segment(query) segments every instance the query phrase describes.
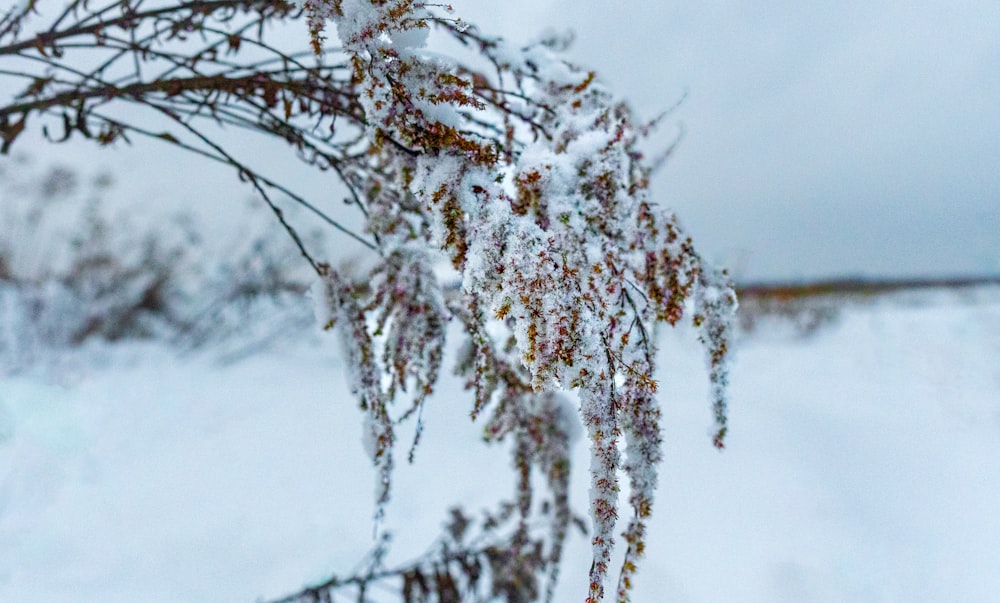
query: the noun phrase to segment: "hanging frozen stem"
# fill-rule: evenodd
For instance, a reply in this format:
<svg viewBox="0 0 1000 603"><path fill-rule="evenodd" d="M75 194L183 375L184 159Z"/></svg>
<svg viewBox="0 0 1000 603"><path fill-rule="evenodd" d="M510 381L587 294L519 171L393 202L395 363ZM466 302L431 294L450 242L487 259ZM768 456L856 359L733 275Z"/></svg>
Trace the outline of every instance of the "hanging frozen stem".
<svg viewBox="0 0 1000 603"><path fill-rule="evenodd" d="M34 127L55 142L79 136L105 147L142 135L229 165L258 190L319 277L317 295L322 324L339 329L352 384L364 416L364 441L377 475L375 492L377 527L391 495L394 455L404 422L416 418L415 448L439 376L449 320L464 329L460 371L475 397L471 415L485 418L488 440L515 442L517 530L504 554L482 552L507 581L494 589L511 600L551 599L568 520L569 420L557 391L576 389L580 400L573 425L583 422L591 448L590 504L593 556L587 599L628 599L645 543L662 454L654 327L691 318L705 347L715 424L714 444L722 449L726 437L728 328L737 300L725 276L704 263L673 214L650 201L650 165L637 148L657 120L644 124L604 88L599 77L562 59L569 38L553 35L519 48L450 16L450 7L411 0L299 0L300 12L283 0L198 0L188 1L71 0L44 28L34 27L33 1L0 14L0 57L17 61L1 74L14 96L0 110L0 153L8 151ZM301 161L340 179L366 232L353 233L312 203L248 166L202 130L223 125L263 134L290 146ZM274 188L370 250L376 266L357 276L321 263L270 196ZM265 38L273 23L304 18L316 60L280 50ZM536 472L545 477L554 511L544 547L528 531L540 497L530 490ZM607 587L620 514L627 523L619 538L627 546L615 589ZM432 32L460 43L454 60L423 49ZM112 112L124 103L140 108L171 131ZM444 290L435 275L449 262L462 287ZM85 51L96 67L83 71L72 57ZM618 501L622 479L629 484L628 506ZM340 49L324 48L325 37L340 39ZM546 589L537 588L536 574L549 576Z"/></svg>
<svg viewBox="0 0 1000 603"><path fill-rule="evenodd" d="M331 20L350 59L369 137L368 169L356 172L352 183L369 205L368 227L385 262L377 269L367 301L357 302L347 288L336 299L352 342L356 386L376 442L376 463L384 473L391 469L392 426L388 403L409 383L415 384L417 409L436 380L448 313L443 310L442 292L431 274L414 268L431 264L434 253L442 253L462 276L461 301L452 305L469 338L460 368L477 394L473 414L492 412L487 428L492 439L515 433L522 515L531 510L528 474L547 446L544 433L529 430L540 393L573 387L579 391L580 412L591 446L592 563L587 602L603 601L615 543L621 474L629 480L632 516L622 536L628 545L614 596L626 602L645 543L646 523L651 515L661 453L660 409L656 398L654 322L677 323L690 309L708 352L717 446L722 447L726 429L727 330L736 298L725 276L704 263L672 214L649 201L649 170L636 146L649 129L603 89L594 73L578 69L557 55L558 39L519 48L433 15L434 6L410 0L309 0L306 4L317 48L326 22ZM420 50L434 26L487 58L496 73L482 73ZM389 386L379 388L364 363L388 371ZM384 339L382 355L371 348Z"/></svg>

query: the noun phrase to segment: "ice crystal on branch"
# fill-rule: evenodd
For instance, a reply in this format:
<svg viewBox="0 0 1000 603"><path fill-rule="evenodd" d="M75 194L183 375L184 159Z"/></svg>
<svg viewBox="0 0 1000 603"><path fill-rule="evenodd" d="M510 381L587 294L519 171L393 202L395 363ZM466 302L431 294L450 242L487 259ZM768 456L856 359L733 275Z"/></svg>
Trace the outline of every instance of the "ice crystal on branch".
<svg viewBox="0 0 1000 603"><path fill-rule="evenodd" d="M506 544L480 552L494 569L493 596L517 600L551 597L567 526L572 522L567 493L571 424L559 391L576 390L581 405L572 419L581 421L592 452L590 510L593 557L587 599L605 600L617 536L626 544L614 597L626 601L644 547L662 453L659 404L656 396L655 325L692 319L706 348L718 447L725 437L727 329L736 301L726 278L705 264L673 215L649 200L649 169L637 147L653 125L641 122L606 90L596 75L562 59L569 38L551 34L523 48L486 35L452 15L449 7L410 0L300 0L300 12L283 0L142 0L73 0L33 37L24 37L27 21L45 18L30 2L0 16L0 58L16 61L0 73L11 96L0 104L0 154L33 128L56 142L80 135L104 147L144 136L231 166L261 197L316 273L321 323L339 329L364 419L365 442L377 472L377 517L389 499L401 421L414 418L419 439L421 414L439 377L449 320L454 320L465 338L458 369L474 396L470 414L483 419L488 440L511 442L519 487L503 516L518 524ZM366 226L355 233L288 188L253 168L206 132L223 124L288 143L302 161L339 177ZM375 267L362 275L334 269L316 258L280 206L287 197L371 251ZM272 23L305 18L316 59L281 50L269 37ZM423 48L430 35L451 37L460 47L450 60ZM549 509L544 542L527 527L539 508ZM436 275L450 263L461 285L444 287ZM548 498L531 491L532 476L541 476L549 488ZM418 568L409 583L413 593L423 588L416 576L447 575ZM85 55L95 71L81 71L69 59ZM618 501L623 482L630 486L627 506ZM115 112L128 103L140 112ZM620 515L628 524L616 535ZM439 587L439 599L455 589Z"/></svg>
<svg viewBox="0 0 1000 603"><path fill-rule="evenodd" d="M305 6L313 21L314 43L319 45L323 19L331 19L353 67L379 172L397 175L395 193L374 192L373 205L385 194L403 195L390 211L409 214L403 245L442 249L462 276L461 302L454 307L469 339L461 369L476 394L473 416L493 407L486 429L491 440L514 434L520 514L525 519L531 508L530 472L534 466L548 476L561 514L554 540L557 561L568 516L562 449L538 423L557 421L545 392L574 387L579 392L581 416L591 445L591 508L593 555L588 601L602 601L615 543L621 472L629 480L632 516L623 536L628 545L615 596L625 601L644 545L645 525L651 513L661 452L660 411L656 400L654 323L676 324L691 307L708 351L718 447L725 433L726 330L736 299L725 277L705 265L671 213L658 209L648 198L649 172L636 148L647 128L601 87L593 72L581 71L558 56L551 42L518 48L436 15L432 6L410 0L309 2ZM387 347L385 359L424 358L417 373L389 370L398 385L411 373L425 389L432 385L438 363L420 355L420 341L439 351L442 313L406 310L436 296L431 290L411 289L397 298L376 292L374 304L401 307L400 316L426 316L419 327L406 327L415 337ZM490 61L494 73L482 73L420 50L431 27L439 28ZM368 222L390 267L399 261L399 222L378 218ZM373 362L363 351L354 354L354 361Z"/></svg>

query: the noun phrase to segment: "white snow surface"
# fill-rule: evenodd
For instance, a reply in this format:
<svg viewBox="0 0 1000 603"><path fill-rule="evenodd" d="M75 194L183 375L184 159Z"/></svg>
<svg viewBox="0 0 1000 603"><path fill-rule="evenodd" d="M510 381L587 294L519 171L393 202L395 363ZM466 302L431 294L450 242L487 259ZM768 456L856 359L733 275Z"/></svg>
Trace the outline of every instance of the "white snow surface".
<svg viewBox="0 0 1000 603"><path fill-rule="evenodd" d="M845 307L838 321L806 339L771 329L742 336L736 347L728 447L720 454L711 445L706 374L693 332L682 330L661 335L660 394L664 402L664 463L649 536L649 554L639 569L634 600L684 602L989 601L1000 591L996 552L1000 527L1000 289L969 296L946 293ZM157 343L81 350L72 376L48 371L0 379L0 602L250 602L289 593L334 573L349 574L372 544L372 469L361 445L361 416L347 389L336 336L329 335L221 365L210 351L184 357ZM456 380L446 376L424 412L425 428L414 465L399 465L385 527L395 534L389 565L420 555L439 533L448 507L458 502L474 513L513 490L508 450L481 444L481 425L469 422L470 397ZM580 601L585 597L591 545L576 533L569 540L557 601ZM577 512L587 509L587 446L576 443L572 495Z"/></svg>

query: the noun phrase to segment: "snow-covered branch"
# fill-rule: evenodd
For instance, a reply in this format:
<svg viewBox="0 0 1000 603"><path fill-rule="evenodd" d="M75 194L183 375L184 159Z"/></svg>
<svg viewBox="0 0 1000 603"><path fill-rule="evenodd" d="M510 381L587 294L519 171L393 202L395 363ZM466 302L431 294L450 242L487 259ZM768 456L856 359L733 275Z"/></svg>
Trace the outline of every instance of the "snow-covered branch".
<svg viewBox="0 0 1000 603"><path fill-rule="evenodd" d="M365 440L377 471L376 516L381 517L390 498L399 423L412 418L419 424L441 372L449 321L459 323L464 349L459 368L474 394L471 415L485 417L488 439L512 441L517 478L515 548L528 546L527 522L533 511L532 472L545 476L554 510L543 562L529 567L548 572L550 600L569 519L567 446L573 430L562 392L575 391L592 455L590 511L593 558L586 600L603 601L614 555L622 479L629 483L631 515L622 537L627 545L614 596L626 601L643 551L662 457L655 337L657 323L676 324L689 315L705 343L718 448L726 433L728 330L737 300L727 277L704 262L672 213L653 202L648 191L651 168L638 147L651 128L605 88L597 74L566 61L567 38L551 35L521 48L451 16L449 7L412 0L303 0L298 10L282 0L73 1L61 13L40 17L32 2L0 19L0 75L16 92L0 101L0 134L4 153L34 126L56 142L80 135L104 146L147 135L230 166L261 195L319 278L315 291L322 324L340 329L351 371L351 385L363 411ZM363 223L363 231L352 231L286 185L253 168L210 135L218 126L260 133L289 146L304 163L337 176ZM316 256L269 195L281 191L371 251L373 269L352 277ZM270 24L305 19L312 54L280 49L266 36ZM459 41L459 54L449 58L426 48L431 34ZM50 19L38 35L25 38L26 24L37 18ZM114 110L127 103L149 115L123 119ZM87 69L72 60L82 48L96 57ZM461 284L456 290L442 288L442 273L449 270Z"/></svg>

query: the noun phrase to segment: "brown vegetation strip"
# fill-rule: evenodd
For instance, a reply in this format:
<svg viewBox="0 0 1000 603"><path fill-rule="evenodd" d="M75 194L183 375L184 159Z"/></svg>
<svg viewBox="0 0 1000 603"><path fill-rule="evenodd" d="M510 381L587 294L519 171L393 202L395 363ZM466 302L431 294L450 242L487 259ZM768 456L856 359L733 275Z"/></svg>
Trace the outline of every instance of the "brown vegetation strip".
<svg viewBox="0 0 1000 603"><path fill-rule="evenodd" d="M875 295L891 293L906 290L935 289L961 289L989 285L1000 285L1000 276L974 277L930 278L916 279L879 279L851 278L795 282L769 282L749 283L737 286L738 297L745 299L769 299L784 300L831 295Z"/></svg>

